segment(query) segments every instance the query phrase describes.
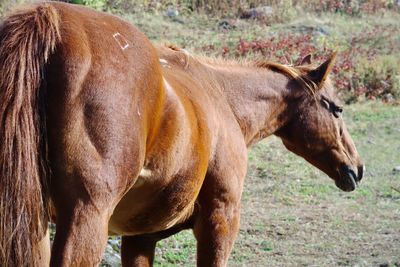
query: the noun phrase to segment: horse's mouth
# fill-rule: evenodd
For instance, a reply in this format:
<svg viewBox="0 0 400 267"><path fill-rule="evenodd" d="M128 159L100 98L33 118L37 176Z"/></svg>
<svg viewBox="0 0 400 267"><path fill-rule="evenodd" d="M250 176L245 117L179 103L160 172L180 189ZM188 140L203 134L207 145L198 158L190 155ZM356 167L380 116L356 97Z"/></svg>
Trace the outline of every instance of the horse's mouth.
<svg viewBox="0 0 400 267"><path fill-rule="evenodd" d="M364 168L363 164L357 168L357 175L356 173L352 168L346 165L341 168L339 172L340 175L340 179L335 181L336 186L342 190L348 192L355 190L355 189L359 184L363 176Z"/></svg>

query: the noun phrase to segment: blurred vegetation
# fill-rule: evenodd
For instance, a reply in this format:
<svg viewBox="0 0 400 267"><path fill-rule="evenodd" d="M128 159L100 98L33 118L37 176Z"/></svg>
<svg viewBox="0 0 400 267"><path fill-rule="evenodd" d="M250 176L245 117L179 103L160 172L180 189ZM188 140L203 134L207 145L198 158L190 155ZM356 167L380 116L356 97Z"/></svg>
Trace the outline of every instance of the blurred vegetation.
<svg viewBox="0 0 400 267"><path fill-rule="evenodd" d="M287 0L283 1L279 0L252 0L248 1L244 0L154 0L64 0L72 3L86 5L97 9L130 12L143 8L149 11L160 10L168 6L173 6L178 8L183 12L199 12L211 15L228 16L232 17L238 15L245 9L253 8L263 6L269 6L274 8L280 17L286 18L289 14L294 15L298 13L293 10L299 10L315 12L332 12L343 13L351 15L372 14L384 9L398 9L397 0ZM0 12L3 13L11 6L24 2L28 2L33 0L0 0Z"/></svg>
<svg viewBox="0 0 400 267"><path fill-rule="evenodd" d="M363 98L391 101L400 99L400 0L253 0L249 1L239 0L75 0L64 0L73 3L89 6L98 10L114 13L128 20L140 28L152 41L170 42L193 51L211 56L252 59L263 57L283 63L293 64L309 53L313 54L316 61L320 62L334 51L338 51L339 55L334 74L335 85L340 91L340 95L346 103L358 101ZM18 4L34 0L0 0L0 14L3 14Z"/></svg>
<svg viewBox="0 0 400 267"><path fill-rule="evenodd" d="M345 13L351 15L369 14L377 12L382 9L397 9L396 0L287 0L283 1L279 0L252 0L250 1L240 0L154 0L71 0L75 3L81 3L95 7L100 7L114 9L119 9L123 8L124 12L136 8L145 8L149 10L154 10L161 9L167 6L174 6L186 12L200 12L212 15L237 16L244 9L253 8L261 6L270 6L277 10L281 17L285 17L294 9L316 12L334 12Z"/></svg>

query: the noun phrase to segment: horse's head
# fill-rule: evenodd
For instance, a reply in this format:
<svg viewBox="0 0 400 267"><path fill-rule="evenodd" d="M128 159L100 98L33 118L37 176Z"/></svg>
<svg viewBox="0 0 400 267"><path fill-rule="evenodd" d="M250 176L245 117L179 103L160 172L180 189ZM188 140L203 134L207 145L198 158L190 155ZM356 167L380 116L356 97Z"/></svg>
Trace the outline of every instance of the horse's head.
<svg viewBox="0 0 400 267"><path fill-rule="evenodd" d="M342 110L334 94L334 88L328 77L330 71L334 63L335 55L333 56L317 68L311 68L303 66L298 67L304 74L301 84L302 88L298 90L298 82L296 82L296 91L300 92L293 102L293 114L292 118L287 125L278 131L277 135L281 137L283 142L287 149L304 158L309 162L324 172L334 180L337 187L345 191L350 191L354 190L359 181L362 179L364 167L362 163L352 139L341 116ZM312 93L308 93L312 87Z"/></svg>

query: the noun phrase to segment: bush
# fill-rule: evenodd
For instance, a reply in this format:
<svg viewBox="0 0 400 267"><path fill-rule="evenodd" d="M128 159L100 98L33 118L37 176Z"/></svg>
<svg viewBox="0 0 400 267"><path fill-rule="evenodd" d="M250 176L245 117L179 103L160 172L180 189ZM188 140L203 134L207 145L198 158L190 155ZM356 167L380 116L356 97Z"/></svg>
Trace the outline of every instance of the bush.
<svg viewBox="0 0 400 267"><path fill-rule="evenodd" d="M400 64L398 47L398 43L389 38L383 38L386 36L396 36L396 29L388 27L384 29L374 27L369 30L364 31L349 40L343 40L334 36L317 36L311 33L302 34L282 33L268 39L260 40L239 40L235 48L227 47L220 48L220 55L224 57L241 58L265 58L279 62L289 64L298 64L303 57L312 53L315 62L322 62L331 54L335 51L339 52L338 58L333 71L333 78L335 86L338 90L343 99L347 102L354 102L360 97L366 97L370 99L379 98L385 99L390 98L400 99Z"/></svg>
<svg viewBox="0 0 400 267"><path fill-rule="evenodd" d="M29 2L26 0L0 0L0 15L1 17L5 15L11 11L14 7L24 3Z"/></svg>
<svg viewBox="0 0 400 267"><path fill-rule="evenodd" d="M93 8L99 10L105 10L108 3L107 4L107 0L70 0L69 2L71 3L85 5Z"/></svg>
<svg viewBox="0 0 400 267"><path fill-rule="evenodd" d="M396 0L304 0L300 5L304 8L310 11L323 12L330 12L341 13L350 15L373 14L378 12L384 9L397 9Z"/></svg>
<svg viewBox="0 0 400 267"><path fill-rule="evenodd" d="M183 13L196 12L227 17L238 17L243 10L255 7L265 6L269 6L273 8L274 12L269 19L275 22L281 22L297 14L296 10L300 9L315 12L333 12L351 15L372 14L384 9L397 9L396 0L287 0L283 1L277 0L253 0L251 1L237 0L147 0L70 0L74 3L87 5L99 9L129 12L133 12L139 9L151 10L154 11L165 10L166 7L171 5L177 8Z"/></svg>
<svg viewBox="0 0 400 267"><path fill-rule="evenodd" d="M380 56L376 57L373 61L365 59L360 59L356 67L356 72L359 76L358 83L359 90L364 92L368 98L373 98L380 96L398 98L400 98L400 65L398 59L400 55L393 55L389 56Z"/></svg>

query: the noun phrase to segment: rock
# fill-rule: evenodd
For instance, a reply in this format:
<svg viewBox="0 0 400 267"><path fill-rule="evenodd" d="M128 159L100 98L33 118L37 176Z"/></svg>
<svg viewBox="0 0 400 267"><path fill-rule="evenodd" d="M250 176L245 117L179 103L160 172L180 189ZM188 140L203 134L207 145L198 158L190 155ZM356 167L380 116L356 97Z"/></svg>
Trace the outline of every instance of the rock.
<svg viewBox="0 0 400 267"><path fill-rule="evenodd" d="M114 267L121 266L121 258L119 252L120 244L118 240L110 239L109 238L104 254L103 259L101 263L101 266L107 266Z"/></svg>
<svg viewBox="0 0 400 267"><path fill-rule="evenodd" d="M179 11L175 8L171 6L170 5L165 13L165 16L172 18L179 16Z"/></svg>
<svg viewBox="0 0 400 267"><path fill-rule="evenodd" d="M262 7L252 8L248 9L241 12L240 17L242 19L263 19L263 18L272 16L274 12L272 7L270 6L260 6Z"/></svg>
<svg viewBox="0 0 400 267"><path fill-rule="evenodd" d="M394 98L392 94L388 93L384 95L383 100L386 102L394 102L395 99Z"/></svg>
<svg viewBox="0 0 400 267"><path fill-rule="evenodd" d="M185 23L179 15L179 10L172 6L169 6L167 10L163 15L171 19L172 21L177 22L183 24Z"/></svg>
<svg viewBox="0 0 400 267"><path fill-rule="evenodd" d="M330 30L325 26L315 26L301 25L297 25L295 26L291 26L290 28L298 32L305 33L312 33L316 35L325 36L330 35Z"/></svg>
<svg viewBox="0 0 400 267"><path fill-rule="evenodd" d="M218 26L220 29L227 30L235 29L236 28L235 21L233 20L229 20L223 19L218 22Z"/></svg>
<svg viewBox="0 0 400 267"><path fill-rule="evenodd" d="M400 172L400 165L398 166L397 166L393 168L393 172L398 173L396 172Z"/></svg>

